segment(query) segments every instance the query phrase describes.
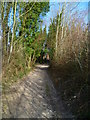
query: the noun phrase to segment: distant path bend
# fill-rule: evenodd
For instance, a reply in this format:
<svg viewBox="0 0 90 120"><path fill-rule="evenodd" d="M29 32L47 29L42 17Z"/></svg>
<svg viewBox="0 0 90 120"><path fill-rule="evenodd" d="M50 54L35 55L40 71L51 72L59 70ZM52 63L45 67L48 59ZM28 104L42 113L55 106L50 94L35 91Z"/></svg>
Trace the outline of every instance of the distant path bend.
<svg viewBox="0 0 90 120"><path fill-rule="evenodd" d="M5 94L2 98L3 104L3 118L69 118L73 117L72 115L67 112L63 106L62 101L58 96L51 80L47 73L47 71L48 65L36 65L36 68L31 72L28 75L24 80L17 84L13 86L9 93Z"/></svg>

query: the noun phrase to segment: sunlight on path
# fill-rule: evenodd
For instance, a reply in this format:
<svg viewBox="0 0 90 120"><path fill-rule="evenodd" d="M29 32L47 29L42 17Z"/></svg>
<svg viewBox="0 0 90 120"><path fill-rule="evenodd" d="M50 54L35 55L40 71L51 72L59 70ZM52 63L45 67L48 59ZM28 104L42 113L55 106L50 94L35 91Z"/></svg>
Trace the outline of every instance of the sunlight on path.
<svg viewBox="0 0 90 120"><path fill-rule="evenodd" d="M48 68L50 66L46 64L47 65L36 65L36 67L43 68Z"/></svg>
<svg viewBox="0 0 90 120"><path fill-rule="evenodd" d="M14 85L9 92L8 92L4 95L3 96L3 118L53 118L51 117L58 118L56 117L61 118L64 116L64 118L68 116L69 117L73 117L67 114L69 113L65 113L65 111L62 104L61 100L57 98L56 90L55 90L51 81L46 71L49 66L50 65L36 65L36 68L31 72L30 73L21 83L17 83L17 85Z"/></svg>

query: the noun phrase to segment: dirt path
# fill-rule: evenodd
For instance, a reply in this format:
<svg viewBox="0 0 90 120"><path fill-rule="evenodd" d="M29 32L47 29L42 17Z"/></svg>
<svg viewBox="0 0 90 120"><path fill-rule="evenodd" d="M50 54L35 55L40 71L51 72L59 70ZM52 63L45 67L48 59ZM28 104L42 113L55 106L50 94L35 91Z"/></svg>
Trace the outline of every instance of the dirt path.
<svg viewBox="0 0 90 120"><path fill-rule="evenodd" d="M56 96L58 96L55 89L54 88L52 82L49 77L47 73L47 65L37 65L35 69L31 72L30 73L23 81L13 86L11 90L5 95L3 95L3 118L53 118L51 117L58 118L71 118L72 116L72 115L65 111L64 107L63 106L62 101L61 99Z"/></svg>

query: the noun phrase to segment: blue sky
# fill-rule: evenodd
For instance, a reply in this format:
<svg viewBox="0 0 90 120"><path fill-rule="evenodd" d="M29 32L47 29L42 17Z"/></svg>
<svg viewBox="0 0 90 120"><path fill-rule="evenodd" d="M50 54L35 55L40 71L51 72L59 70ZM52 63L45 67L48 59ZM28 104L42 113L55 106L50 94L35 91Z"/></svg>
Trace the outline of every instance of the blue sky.
<svg viewBox="0 0 90 120"><path fill-rule="evenodd" d="M50 24L50 18L52 18L56 17L56 16L59 11L59 3L55 2L50 2L50 10L43 19L43 28L46 24L47 28L47 32L48 31L48 27ZM77 12L78 14L77 18L78 17L83 17L81 16L85 17L83 18L85 23L89 22L88 21L88 2L81 2L81 4L80 2L76 8L75 8L74 12ZM72 1L72 4L73 6L77 5L77 3L73 3ZM76 5L74 5L74 4L75 4Z"/></svg>
<svg viewBox="0 0 90 120"><path fill-rule="evenodd" d="M45 27L45 24L47 26L47 32L48 32L48 28L50 24L50 18L53 18L56 17L57 13L59 13L59 3L61 4L60 2L59 3L58 2L50 2L50 11L46 14L46 16L43 17L43 26L42 26L44 28ZM74 12L76 11L78 13L78 16L77 17L79 17L80 16L81 17L81 16L84 16L83 20L84 19L85 22L86 23L88 22L88 14L87 13L88 13L88 2L81 2L81 3L80 2L76 9L74 10ZM10 25L10 16L11 16L11 11L9 15L8 24ZM71 3L73 6L72 8L76 5L77 5L77 3L73 3L73 2ZM13 23L13 21L11 20L11 27ZM17 17L19 16L19 14L17 14ZM68 17L68 15L67 16ZM51 1L51 0L50 0ZM12 10L12 9L11 10ZM13 15L12 15L13 16ZM11 18L12 19L12 18ZM11 28L12 28L12 27Z"/></svg>

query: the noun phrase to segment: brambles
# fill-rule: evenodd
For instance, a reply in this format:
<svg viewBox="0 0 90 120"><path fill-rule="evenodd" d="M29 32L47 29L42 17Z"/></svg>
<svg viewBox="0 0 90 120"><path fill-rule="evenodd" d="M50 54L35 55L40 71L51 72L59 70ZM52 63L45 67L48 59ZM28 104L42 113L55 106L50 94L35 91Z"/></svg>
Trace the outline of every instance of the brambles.
<svg viewBox="0 0 90 120"><path fill-rule="evenodd" d="M68 11L67 13L67 7L64 5L62 5L62 7L59 13L59 15L51 21L51 23L49 27L48 40L47 39L48 43L47 44L50 50L50 54L51 58L50 60L51 64L51 70L53 77L52 77L56 88L62 91L62 97L65 101L66 105L72 110L77 117L86 117L88 113L87 102L88 104L88 92L87 94L88 88L88 73L89 75L88 66L88 26L84 24L84 20L76 17L76 19L74 16L78 16L79 12L77 13L72 12L71 15ZM70 19L66 19L68 14L69 18Z"/></svg>

